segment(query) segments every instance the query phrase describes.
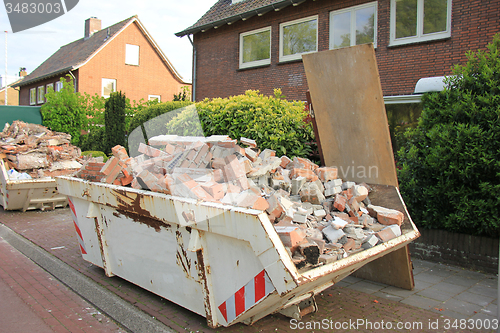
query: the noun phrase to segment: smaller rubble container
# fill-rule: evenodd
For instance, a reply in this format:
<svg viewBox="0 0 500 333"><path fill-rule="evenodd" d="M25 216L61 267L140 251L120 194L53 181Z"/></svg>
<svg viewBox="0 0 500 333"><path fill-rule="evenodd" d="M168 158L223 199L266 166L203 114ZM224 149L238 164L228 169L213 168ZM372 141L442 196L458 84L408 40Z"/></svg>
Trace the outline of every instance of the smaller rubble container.
<svg viewBox="0 0 500 333"><path fill-rule="evenodd" d="M317 310L314 296L351 274L409 289L414 286L407 244L418 237L419 233L412 221L399 194L389 134L379 79L372 45L314 53L303 57L315 110L320 140L323 145L323 156L327 166L339 166L339 176L346 180L368 183L373 189L370 198L372 204L398 210L404 213L401 236L334 262L304 270L297 270L266 212L222 204L205 202L158 193L101 183L95 183L73 177L57 177L56 181L60 193L68 195L83 258L104 269L107 276L116 275L205 317L210 327L227 326L240 322L250 324L271 313L278 312L297 319L306 314ZM360 173L344 172L351 166L376 168L377 174L360 177ZM327 92L317 91L318 86ZM360 66L363 72L356 73Z"/></svg>
<svg viewBox="0 0 500 333"><path fill-rule="evenodd" d="M0 180L1 184L0 191L1 198L0 203L5 210L19 210L23 211L35 209L45 210L48 209L54 209L57 207L65 207L69 204L66 195L60 194L57 190L55 178L39 179L10 180L3 160L0 160Z"/></svg>

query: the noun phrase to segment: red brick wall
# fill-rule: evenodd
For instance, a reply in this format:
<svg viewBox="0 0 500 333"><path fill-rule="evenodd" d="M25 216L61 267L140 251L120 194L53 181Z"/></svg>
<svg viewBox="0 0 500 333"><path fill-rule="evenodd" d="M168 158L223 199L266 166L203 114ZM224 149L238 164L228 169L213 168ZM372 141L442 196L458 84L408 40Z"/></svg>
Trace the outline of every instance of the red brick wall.
<svg viewBox="0 0 500 333"><path fill-rule="evenodd" d="M47 84L53 84L53 88L55 89L55 82L59 81L61 77L66 77L67 73L56 76L27 85L20 88L19 97L19 105L23 105L30 106L30 88L36 88L38 93L38 86L45 86L45 93L47 90ZM76 79L77 83L77 90L78 86L79 77L78 70L72 72ZM44 103L38 103L38 97L37 102L34 106L40 106Z"/></svg>
<svg viewBox="0 0 500 333"><path fill-rule="evenodd" d="M274 88L281 88L284 95L291 99L304 100L307 84L302 61L279 64L279 24L285 22L313 15L319 15L319 51L327 50L329 45L329 12L335 10L367 3L372 1L351 0L335 1L330 0L316 1L308 0L297 7L289 6L278 12L270 12L260 17L254 16L245 21L241 21L194 35L194 42L197 49L197 66L196 99L223 97L240 94L249 89L257 89L266 95L271 95ZM379 0L378 5L378 33L376 54L384 96L412 94L417 80L423 77L449 75L452 65L466 62L465 52L470 49L484 48L491 41L494 34L500 31L500 0L469 1L463 0L452 0L452 27L451 38L428 42L389 47L390 13L390 0ZM239 34L270 25L272 29L271 64L265 67L239 70Z"/></svg>

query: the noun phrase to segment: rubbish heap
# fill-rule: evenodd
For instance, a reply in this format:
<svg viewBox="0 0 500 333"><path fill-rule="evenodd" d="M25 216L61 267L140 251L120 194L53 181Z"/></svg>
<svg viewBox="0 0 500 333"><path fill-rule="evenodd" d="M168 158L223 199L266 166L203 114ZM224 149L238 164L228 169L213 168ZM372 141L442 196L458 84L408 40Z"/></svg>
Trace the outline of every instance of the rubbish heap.
<svg viewBox="0 0 500 333"><path fill-rule="evenodd" d="M94 160L88 160L76 176L85 179L158 192L209 202L214 202L265 211L298 269L311 267L332 262L400 236L404 214L400 211L372 205L368 196L371 189L369 185L339 180L337 167L319 167L308 159L297 157L291 159L286 156L277 157L275 151L268 149L260 150L253 139L240 138L242 147L228 136L188 137L167 135L151 138L148 145L140 143L138 157L129 157L125 149L119 145L113 148L113 156L105 164ZM194 218L184 213L186 221Z"/></svg>
<svg viewBox="0 0 500 333"><path fill-rule="evenodd" d="M77 147L70 144L71 136L65 133L54 132L41 125L22 122L16 120L10 125L6 124L3 131L0 134L0 157L6 162L6 166L10 169L8 173L10 179L26 179L52 177L72 174L80 169L82 165L76 160L80 158L81 150Z"/></svg>

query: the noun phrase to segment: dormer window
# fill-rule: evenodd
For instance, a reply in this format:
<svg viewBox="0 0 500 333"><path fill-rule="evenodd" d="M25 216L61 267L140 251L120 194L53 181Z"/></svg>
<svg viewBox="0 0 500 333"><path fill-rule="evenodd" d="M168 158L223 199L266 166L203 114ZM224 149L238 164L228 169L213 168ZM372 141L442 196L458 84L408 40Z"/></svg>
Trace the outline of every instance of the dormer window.
<svg viewBox="0 0 500 333"><path fill-rule="evenodd" d="M245 0L232 0L232 4L239 3L239 2L243 2Z"/></svg>

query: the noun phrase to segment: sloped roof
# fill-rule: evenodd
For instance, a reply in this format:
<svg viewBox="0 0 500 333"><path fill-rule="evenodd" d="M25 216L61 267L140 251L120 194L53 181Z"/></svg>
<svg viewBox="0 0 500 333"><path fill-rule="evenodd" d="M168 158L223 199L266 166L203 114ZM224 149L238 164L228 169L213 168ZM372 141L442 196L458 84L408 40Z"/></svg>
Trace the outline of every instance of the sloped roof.
<svg viewBox="0 0 500 333"><path fill-rule="evenodd" d="M152 38L139 20L136 15L131 17L106 28L97 31L88 38L82 38L63 46L20 82L13 86L17 87L22 86L50 77L56 76L77 69L86 63L131 23L136 22L145 36L155 49L164 62L178 80L183 82L182 78L175 69Z"/></svg>
<svg viewBox="0 0 500 333"><path fill-rule="evenodd" d="M270 11L277 11L290 5L296 6L304 2L306 0L245 0L237 3L233 3L233 0L220 0L215 4L192 26L174 35L181 37L187 35L205 31L212 28L216 28L226 24L231 24L239 20L245 20L255 15L261 16Z"/></svg>

